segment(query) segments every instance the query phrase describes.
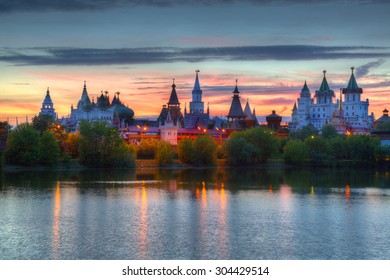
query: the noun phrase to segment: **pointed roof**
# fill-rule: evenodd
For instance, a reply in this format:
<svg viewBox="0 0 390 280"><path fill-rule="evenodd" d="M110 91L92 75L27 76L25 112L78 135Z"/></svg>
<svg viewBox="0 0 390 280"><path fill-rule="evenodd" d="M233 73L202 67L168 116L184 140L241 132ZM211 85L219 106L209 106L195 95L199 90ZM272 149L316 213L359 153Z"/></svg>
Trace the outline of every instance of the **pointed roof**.
<svg viewBox="0 0 390 280"><path fill-rule="evenodd" d="M250 108L249 101L249 99L247 99L246 105L244 111L245 116L246 114L246 119L252 119L253 117L252 112Z"/></svg>
<svg viewBox="0 0 390 280"><path fill-rule="evenodd" d="M227 116L229 118L234 118L232 119L239 118L237 119L245 118L246 116L243 111L240 100L239 93L237 85L237 79L235 88L233 92L234 94L232 98L232 101L231 106L229 112Z"/></svg>
<svg viewBox="0 0 390 280"><path fill-rule="evenodd" d="M330 90L326 77L326 70L323 71L324 75L321 86L320 87L319 91L330 91Z"/></svg>
<svg viewBox="0 0 390 280"><path fill-rule="evenodd" d="M356 81L353 71L354 71L354 67L351 67L352 72L350 78L349 82L347 86L348 89L357 89L359 88Z"/></svg>
<svg viewBox="0 0 390 280"><path fill-rule="evenodd" d="M354 67L351 67L351 75L348 83L346 88L343 89L343 93L362 93L363 91L361 87L360 89L357 83L356 79L354 75Z"/></svg>
<svg viewBox="0 0 390 280"><path fill-rule="evenodd" d="M174 105L178 104L178 105L180 104L177 96L176 89L175 91L176 86L174 82L174 80L173 78L172 90L169 101L168 100L168 104L172 104Z"/></svg>
<svg viewBox="0 0 390 280"><path fill-rule="evenodd" d="M90 100L87 92L86 85L86 81L84 81L84 85L82 94L81 99L82 102L85 103L90 103Z"/></svg>
<svg viewBox="0 0 390 280"><path fill-rule="evenodd" d="M50 96L49 88L48 86L45 98L43 102L43 104L53 104L53 103Z"/></svg>
<svg viewBox="0 0 390 280"><path fill-rule="evenodd" d="M311 94L309 88L308 88L306 80L305 81L305 82L300 94L300 96L301 98L306 97L310 98L311 96Z"/></svg>
<svg viewBox="0 0 390 280"><path fill-rule="evenodd" d="M297 109L296 103L295 101L293 108L292 112L293 110L293 112L298 110Z"/></svg>
<svg viewBox="0 0 390 280"><path fill-rule="evenodd" d="M308 88L306 80L305 79L304 87L303 85L302 91L309 91L309 88Z"/></svg>
<svg viewBox="0 0 390 280"><path fill-rule="evenodd" d="M196 76L194 86L193 93L196 92L200 92L198 93L202 94L202 90L201 90L199 81L198 74L201 71L197 70L194 72L196 72Z"/></svg>

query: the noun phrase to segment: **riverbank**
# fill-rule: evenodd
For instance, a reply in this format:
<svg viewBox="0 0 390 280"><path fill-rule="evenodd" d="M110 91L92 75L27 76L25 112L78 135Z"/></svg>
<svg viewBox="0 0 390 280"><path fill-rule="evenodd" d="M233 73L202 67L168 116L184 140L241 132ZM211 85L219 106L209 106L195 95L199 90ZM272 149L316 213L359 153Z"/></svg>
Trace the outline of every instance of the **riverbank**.
<svg viewBox="0 0 390 280"><path fill-rule="evenodd" d="M373 169L390 169L390 163L388 160L382 164L374 166L370 166L354 165L352 161L337 162L335 165L314 165L309 163L297 166L296 165L286 164L283 159L279 158L269 159L267 163L241 167L244 168L272 169L307 168L339 168L346 167L344 168L363 167ZM77 159L74 159L68 162L60 162L56 165L52 166L37 165L31 166L24 166L5 164L0 170L6 172L29 171L73 171L111 169L115 169L119 170L122 168L91 168L81 165ZM135 169L157 168L166 169L193 169L216 168L241 168L240 166L235 166L233 167L227 164L225 159L217 159L217 165L213 166L195 166L183 163L176 159L172 164L164 166L160 166L157 160L153 159L137 159Z"/></svg>

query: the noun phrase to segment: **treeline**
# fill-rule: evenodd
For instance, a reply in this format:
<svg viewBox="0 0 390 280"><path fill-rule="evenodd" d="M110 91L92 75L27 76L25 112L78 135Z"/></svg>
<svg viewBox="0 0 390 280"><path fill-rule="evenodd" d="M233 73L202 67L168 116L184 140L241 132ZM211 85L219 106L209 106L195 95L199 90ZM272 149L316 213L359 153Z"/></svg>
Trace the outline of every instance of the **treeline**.
<svg viewBox="0 0 390 280"><path fill-rule="evenodd" d="M306 127L301 130L290 134L289 139L284 143L283 154L284 161L289 164L298 165L325 166L370 166L379 164L387 159L390 155L390 150L388 146L382 147L378 138L367 135L342 135L338 134L335 128L329 125L322 127L321 133L317 134Z"/></svg>
<svg viewBox="0 0 390 280"><path fill-rule="evenodd" d="M119 134L117 130L103 122L99 122L89 123L85 121L80 123L80 132L75 134L67 133L61 125L55 123L53 119L44 116L34 118L32 124L24 124L17 126L14 130L8 131L6 143L3 154L5 163L27 166L41 165L50 166L57 165L61 159L66 165L74 158L79 158L80 163L88 167L135 167L135 152L133 148L125 143Z"/></svg>
<svg viewBox="0 0 390 280"><path fill-rule="evenodd" d="M173 151L169 143L155 139L144 139L138 145L126 144L116 129L104 122L95 122L91 123L84 121L80 123L79 132L74 134L68 133L58 124L44 116L34 118L33 123L20 125L12 131L7 123L0 123L0 150L6 163L31 166L36 164L51 166L55 165L61 160L65 163L69 163L73 159L78 159L81 164L90 167L134 168L136 159L155 159L159 166L171 165L176 157L183 163L195 166L211 166L216 165L218 159L224 159L229 166L247 166L267 163L270 158L283 159L287 164L296 165L324 166L357 165L374 165L382 162L390 157L390 147L381 147L379 139L366 135L339 135L332 126L324 126L319 134L307 127L292 133L286 138L281 139L275 135L273 131L263 127L258 127L234 133L221 145L217 145L211 135L199 135L193 140L189 138L183 139L178 143L177 150Z"/></svg>

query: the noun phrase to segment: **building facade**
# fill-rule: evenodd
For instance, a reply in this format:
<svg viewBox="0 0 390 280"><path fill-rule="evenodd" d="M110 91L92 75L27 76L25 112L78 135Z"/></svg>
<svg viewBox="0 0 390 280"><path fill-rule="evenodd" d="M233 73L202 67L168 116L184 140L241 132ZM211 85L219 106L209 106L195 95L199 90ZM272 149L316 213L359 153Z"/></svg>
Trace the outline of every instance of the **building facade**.
<svg viewBox="0 0 390 280"><path fill-rule="evenodd" d="M344 99L340 93L340 99L335 99L335 93L329 86L326 76L326 71L323 71L324 74L320 88L316 90L313 98L306 82L306 80L295 105L292 112L292 121L290 124L290 129L300 129L305 126L311 126L318 130L319 130L325 125L330 124L331 119L335 117L335 112L339 115L338 111L343 107L343 118L345 122L345 126L349 127L353 133L368 133L372 129L373 119L373 114L368 115L369 100L361 101L361 95L363 92L362 88L358 87L354 73L353 74L354 68L352 67L352 72L348 83L346 87L339 90L344 95ZM343 103L341 107L340 102ZM338 132L343 133L343 131Z"/></svg>
<svg viewBox="0 0 390 280"><path fill-rule="evenodd" d="M53 118L53 120L56 120L57 118L52 100L50 95L49 88L47 88L46 96L45 96L39 115L47 115Z"/></svg>

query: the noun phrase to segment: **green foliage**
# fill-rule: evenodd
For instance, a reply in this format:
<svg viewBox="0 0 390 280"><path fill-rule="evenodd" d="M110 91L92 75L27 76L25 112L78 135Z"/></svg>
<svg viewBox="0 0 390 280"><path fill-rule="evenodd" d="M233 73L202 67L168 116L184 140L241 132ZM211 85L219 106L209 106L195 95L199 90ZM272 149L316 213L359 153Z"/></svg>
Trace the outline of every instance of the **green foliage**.
<svg viewBox="0 0 390 280"><path fill-rule="evenodd" d="M61 151L59 145L56 140L52 132L48 130L47 130L45 131L44 131L39 140L40 159L40 163L44 164L45 165L52 166L58 162L60 158Z"/></svg>
<svg viewBox="0 0 390 280"><path fill-rule="evenodd" d="M329 147L329 143L324 138L315 136L311 136L313 137L306 138L304 142L308 150L310 160L312 165L324 165L328 164L327 160L330 160L331 152Z"/></svg>
<svg viewBox="0 0 390 280"><path fill-rule="evenodd" d="M136 148L137 158L140 159L155 159L158 146L159 142L159 140L153 139L143 139L140 143Z"/></svg>
<svg viewBox="0 0 390 280"><path fill-rule="evenodd" d="M315 128L313 128L309 126L305 126L301 129L290 133L290 138L298 140L302 140L302 141L309 137L313 136L318 135L317 129L316 131Z"/></svg>
<svg viewBox="0 0 390 280"><path fill-rule="evenodd" d="M380 143L379 139L370 137L369 135L352 135L348 137L348 146L350 158L354 163L358 165L365 164L369 165L375 163L376 157L380 149Z"/></svg>
<svg viewBox="0 0 390 280"><path fill-rule="evenodd" d="M7 163L10 163L24 165L30 165L35 164L39 161L40 157L39 140L40 136L38 131L34 129L32 125L26 124L21 124L14 129L9 135L6 146L5 155L5 159Z"/></svg>
<svg viewBox="0 0 390 280"><path fill-rule="evenodd" d="M337 130L332 126L330 125L326 125L322 127L321 132L321 136L326 139L328 139L336 137L338 134Z"/></svg>
<svg viewBox="0 0 390 280"><path fill-rule="evenodd" d="M157 148L156 156L156 160L157 160L159 165L162 166L166 165L174 163L173 162L173 156L174 156L172 152L170 143L165 141L159 141Z"/></svg>
<svg viewBox="0 0 390 280"><path fill-rule="evenodd" d="M274 135L273 131L266 128L260 127L256 127L245 131L233 133L230 137L225 143L225 147L227 159L227 163L234 165L242 165L251 164L266 163L269 158L277 152L280 145L280 141L278 137Z"/></svg>
<svg viewBox="0 0 390 280"><path fill-rule="evenodd" d="M85 165L91 167L135 167L135 162L134 151L130 146L126 145L116 129L112 128L104 122L98 122L90 123L83 121L80 125L80 138L79 142L80 162Z"/></svg>
<svg viewBox="0 0 390 280"><path fill-rule="evenodd" d="M0 122L0 153L4 150L6 146L6 142L10 131L11 131L11 126L7 123L9 122Z"/></svg>
<svg viewBox="0 0 390 280"><path fill-rule="evenodd" d="M197 165L215 165L217 161L217 145L214 140L210 135L199 135L193 140L186 138L179 141L178 146L178 154L179 160L185 163Z"/></svg>
<svg viewBox="0 0 390 280"><path fill-rule="evenodd" d="M226 160L229 165L239 166L240 165L246 165L250 163L252 159L252 155L255 153L255 149L252 144L248 143L248 141L238 133L233 133L230 137L224 144L225 151L227 156Z"/></svg>
<svg viewBox="0 0 390 280"><path fill-rule="evenodd" d="M55 124L55 121L52 116L43 114L44 115L34 116L32 119L32 126L42 134L43 132L51 127Z"/></svg>
<svg viewBox="0 0 390 280"><path fill-rule="evenodd" d="M185 138L178 142L178 148L177 146L178 153L178 157L181 162L189 164L193 162L192 156L193 152L192 143L194 141L189 138Z"/></svg>
<svg viewBox="0 0 390 280"><path fill-rule="evenodd" d="M309 153L307 145L303 142L299 140L290 140L286 145L284 149L283 157L286 163L290 164L301 165L307 162L307 161L309 157Z"/></svg>
<svg viewBox="0 0 390 280"><path fill-rule="evenodd" d="M192 158L193 164L198 165L216 165L217 159L217 145L211 135L200 135L195 138L195 139L192 144L192 152L193 150Z"/></svg>

